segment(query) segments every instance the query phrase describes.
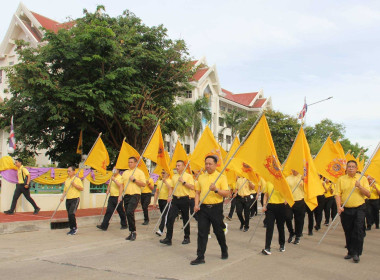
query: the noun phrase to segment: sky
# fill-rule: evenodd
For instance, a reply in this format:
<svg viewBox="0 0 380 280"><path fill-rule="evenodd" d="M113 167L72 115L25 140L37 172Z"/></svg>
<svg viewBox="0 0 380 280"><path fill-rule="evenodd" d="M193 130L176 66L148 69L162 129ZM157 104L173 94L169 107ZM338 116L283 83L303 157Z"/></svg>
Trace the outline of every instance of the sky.
<svg viewBox="0 0 380 280"><path fill-rule="evenodd" d="M367 153L369 157L380 140L380 1L275 0L239 0L229 1L225 0L191 1L184 0L136 1L108 0L69 0L63 1L23 0L28 9L60 22L67 21L67 17L76 18L82 16L84 7L92 13L100 3L104 5L108 14L112 16L117 16L127 9L143 20L146 25L153 26L163 24L168 30L169 37L173 39L183 39L187 43L191 57L197 59L204 56L210 66L216 64L219 79L222 87L235 93L253 92L263 89L265 98L271 96L274 109L289 114L296 116L303 107L304 97L309 104L331 97L328 101L309 106L306 118L306 125L313 125L327 118L346 127L346 136L350 141L370 149ZM19 1L7 1L2 4L0 23L0 41L4 37Z"/></svg>

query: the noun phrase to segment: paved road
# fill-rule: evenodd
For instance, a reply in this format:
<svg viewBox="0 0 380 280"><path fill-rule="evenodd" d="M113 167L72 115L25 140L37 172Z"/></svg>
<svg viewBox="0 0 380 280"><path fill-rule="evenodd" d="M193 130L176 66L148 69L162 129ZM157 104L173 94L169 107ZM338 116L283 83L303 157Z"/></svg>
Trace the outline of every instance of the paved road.
<svg viewBox="0 0 380 280"><path fill-rule="evenodd" d="M343 233L340 226L325 239L322 245L317 244L326 227L311 236L304 235L300 245L286 244L286 252L279 253L276 229L272 245L272 255L264 256L260 252L264 244L265 229L260 225L252 242L247 243L258 218L251 219L251 230L245 233L239 230L239 223L235 215L228 227L227 241L230 256L228 260L220 260L220 250L214 235L209 241L206 256L206 264L195 266L188 265L190 261L196 257L196 224L192 222L191 244L181 246L182 236L179 231L181 221L176 222L172 246L168 247L159 243L159 237L152 233L155 220L153 219L149 228L141 225L141 221L138 221L137 240L133 242L126 241L127 231L119 229L118 224L112 224L107 232L99 231L94 226L80 227L77 236L66 236L67 230L48 230L0 235L0 279L143 279L293 279L373 279L380 280L380 230L373 230L367 233L363 255L359 264L342 259L345 254Z"/></svg>

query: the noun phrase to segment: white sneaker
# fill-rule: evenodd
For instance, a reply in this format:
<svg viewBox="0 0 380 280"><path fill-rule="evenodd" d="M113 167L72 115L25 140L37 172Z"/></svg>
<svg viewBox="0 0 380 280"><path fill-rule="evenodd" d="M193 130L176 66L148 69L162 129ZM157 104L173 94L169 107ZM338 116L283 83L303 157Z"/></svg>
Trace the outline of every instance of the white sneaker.
<svg viewBox="0 0 380 280"><path fill-rule="evenodd" d="M209 235L208 233L208 238L211 239L212 238L210 233Z"/></svg>
<svg viewBox="0 0 380 280"><path fill-rule="evenodd" d="M271 255L271 253L270 249L262 249L262 254L267 255Z"/></svg>
<svg viewBox="0 0 380 280"><path fill-rule="evenodd" d="M72 229L68 234L69 235L76 235L76 234L78 231L78 229L76 228Z"/></svg>
<svg viewBox="0 0 380 280"><path fill-rule="evenodd" d="M285 252L285 247L284 246L280 246L279 251L281 252Z"/></svg>
<svg viewBox="0 0 380 280"><path fill-rule="evenodd" d="M159 230L157 232L156 230L156 235L161 236L162 236L163 233Z"/></svg>
<svg viewBox="0 0 380 280"><path fill-rule="evenodd" d="M227 223L223 223L225 224L225 228L223 230L225 235L227 235L228 231L228 224Z"/></svg>

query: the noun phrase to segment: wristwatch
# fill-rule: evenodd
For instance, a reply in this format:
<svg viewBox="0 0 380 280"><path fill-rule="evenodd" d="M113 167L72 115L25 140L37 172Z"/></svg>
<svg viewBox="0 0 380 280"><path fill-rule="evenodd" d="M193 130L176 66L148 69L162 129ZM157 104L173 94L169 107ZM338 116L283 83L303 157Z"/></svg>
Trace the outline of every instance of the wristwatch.
<svg viewBox="0 0 380 280"><path fill-rule="evenodd" d="M216 189L214 191L215 193L219 193L217 192L220 190Z"/></svg>
<svg viewBox="0 0 380 280"><path fill-rule="evenodd" d="M182 184L182 185L186 185L186 184L185 180Z"/></svg>
<svg viewBox="0 0 380 280"><path fill-rule="evenodd" d="M132 182L134 183L136 180L137 179L133 179Z"/></svg>

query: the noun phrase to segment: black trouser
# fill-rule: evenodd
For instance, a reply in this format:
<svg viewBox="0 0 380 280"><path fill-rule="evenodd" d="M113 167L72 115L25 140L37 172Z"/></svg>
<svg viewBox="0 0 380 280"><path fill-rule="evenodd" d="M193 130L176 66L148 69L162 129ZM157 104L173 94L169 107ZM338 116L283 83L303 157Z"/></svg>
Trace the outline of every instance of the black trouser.
<svg viewBox="0 0 380 280"><path fill-rule="evenodd" d="M189 206L190 210L190 215L193 215L194 211L195 202L195 198L190 198ZM196 221L198 220L197 218L197 214L196 214L193 216Z"/></svg>
<svg viewBox="0 0 380 280"><path fill-rule="evenodd" d="M325 196L323 195L318 195L317 198L318 206L314 209L314 213L315 217L316 226L318 229L320 228L323 214L324 204L325 200Z"/></svg>
<svg viewBox="0 0 380 280"><path fill-rule="evenodd" d="M264 208L264 198L265 194L263 193L261 193L261 204ZM266 226L267 218L266 213L265 211L265 216L263 222L264 228Z"/></svg>
<svg viewBox="0 0 380 280"><path fill-rule="evenodd" d="M337 210L335 198L334 196L330 197L325 198L324 212L325 216L325 224L329 224L330 218L331 215L331 220L333 220L337 213Z"/></svg>
<svg viewBox="0 0 380 280"><path fill-rule="evenodd" d="M168 207L165 209L166 203L167 205L167 200L159 199L158 202L159 208L162 215L161 221L159 227L159 229L162 233L164 230L164 228L167 222L168 214L167 216L168 211ZM163 214L164 208L165 210L165 212Z"/></svg>
<svg viewBox="0 0 380 280"><path fill-rule="evenodd" d="M379 227L379 203L378 199L368 199L366 202L366 213L367 227L371 227L374 223L376 227Z"/></svg>
<svg viewBox="0 0 380 280"><path fill-rule="evenodd" d="M16 184L16 187L12 201L10 211L14 212L16 207L17 201L21 194L24 194L25 198L31 203L34 208L34 209L38 209L38 207L33 199L31 198L30 194L30 190L31 189L23 187L26 185L22 184Z"/></svg>
<svg viewBox="0 0 380 280"><path fill-rule="evenodd" d="M144 221L149 221L149 219L148 208L151 202L151 197L152 197L151 193L142 193L141 196L141 204L144 216Z"/></svg>
<svg viewBox="0 0 380 280"><path fill-rule="evenodd" d="M250 207L252 203L252 200L249 195L243 197L239 195L236 198L236 212L241 224L242 225L243 225L245 229L248 229L249 227L250 213ZM244 212L244 219L243 216L243 210Z"/></svg>
<svg viewBox="0 0 380 280"><path fill-rule="evenodd" d="M365 222L364 224L365 216L365 204L355 208L349 208L345 207L343 212L341 214L341 221L343 229L345 233L346 243L349 256L350 255L361 255L362 253L365 234Z"/></svg>
<svg viewBox="0 0 380 280"><path fill-rule="evenodd" d="M113 214L118 203L118 196L110 196L108 200L108 203L106 212L104 216L103 222L102 222L101 226L103 229L107 229L109 225L109 222ZM120 218L120 222L121 226L125 227L127 226L126 215L122 203L119 203L119 204L116 210L117 210L118 213Z"/></svg>
<svg viewBox="0 0 380 280"><path fill-rule="evenodd" d="M126 213L127 219L129 226L129 230L132 232L136 231L135 217L135 213L134 213L140 199L140 195L139 194L136 194L132 195L125 195L124 198L124 208Z"/></svg>
<svg viewBox="0 0 380 280"><path fill-rule="evenodd" d="M232 217L235 210L236 205L237 197L236 197L232 199L230 205L230 210L228 216L229 218L233 218Z"/></svg>
<svg viewBox="0 0 380 280"><path fill-rule="evenodd" d="M255 202L257 195L257 193L251 195L253 196L250 207L250 217L253 217L256 213L256 216L258 212L257 211L257 201Z"/></svg>
<svg viewBox="0 0 380 280"><path fill-rule="evenodd" d="M78 198L68 199L66 199L66 208L68 213L69 225L70 229L78 228L77 227L77 226L75 214L79 204L80 200L79 196Z"/></svg>
<svg viewBox="0 0 380 280"><path fill-rule="evenodd" d="M170 240L172 239L174 224L175 220L178 215L178 212L181 211L183 223L184 226L188 221L189 219L189 214L190 200L188 196L180 197L173 196L172 203L171 201L171 205L167 206L170 207L168 216L167 225L167 231L166 238ZM189 238L190 236L190 222L184 230L184 238Z"/></svg>
<svg viewBox="0 0 380 280"><path fill-rule="evenodd" d="M266 217L267 221L266 222L267 227L266 228L266 232L265 249L270 249L273 236L274 226L276 220L276 222L279 236L279 242L280 246L284 246L285 242L285 232L284 228L285 220L285 204L275 204L269 203L267 206Z"/></svg>
<svg viewBox="0 0 380 280"><path fill-rule="evenodd" d="M299 239L302 235L303 228L304 226L305 212L305 203L303 199L301 200L295 201L294 205L291 208L288 204L284 207L286 207L286 225L288 229L290 235L296 235ZM292 225L293 215L294 217L294 226L295 230L293 230L293 223Z"/></svg>
<svg viewBox="0 0 380 280"><path fill-rule="evenodd" d="M198 231L197 250L197 254L198 258L204 259L204 255L206 250L208 239L208 235L210 231L210 225L212 225L214 234L215 234L219 244L221 248L222 253L226 253L228 248L227 248L225 235L223 230L225 227L223 220L223 202L218 204L212 204L210 205L202 204L197 214L198 216Z"/></svg>
<svg viewBox="0 0 380 280"><path fill-rule="evenodd" d="M306 204L306 211L308 215L308 231L311 232L313 231L314 219L313 215L314 209L312 212L310 209Z"/></svg>

